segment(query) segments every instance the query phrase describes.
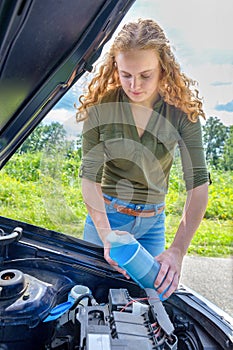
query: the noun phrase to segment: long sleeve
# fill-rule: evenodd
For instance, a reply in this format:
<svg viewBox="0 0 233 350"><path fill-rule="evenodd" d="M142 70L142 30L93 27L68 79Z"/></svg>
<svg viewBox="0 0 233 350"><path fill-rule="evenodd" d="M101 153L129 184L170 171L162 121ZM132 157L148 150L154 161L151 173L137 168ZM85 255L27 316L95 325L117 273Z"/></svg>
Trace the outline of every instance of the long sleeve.
<svg viewBox="0 0 233 350"><path fill-rule="evenodd" d="M82 164L80 168L80 172L79 175L81 178L85 178L94 182L101 183L103 169L104 159L104 146L102 141L100 141L99 133L99 129L97 117L96 112L93 106L88 112L90 116L84 123L83 127L82 138Z"/></svg>
<svg viewBox="0 0 233 350"><path fill-rule="evenodd" d="M195 123L190 122L187 118L182 122L182 124L179 131L181 136L181 138L179 142L179 146L181 155L183 171L186 188L188 190L192 189L201 185L208 182L208 173L206 165L204 149L202 139L202 134L201 125L199 120Z"/></svg>

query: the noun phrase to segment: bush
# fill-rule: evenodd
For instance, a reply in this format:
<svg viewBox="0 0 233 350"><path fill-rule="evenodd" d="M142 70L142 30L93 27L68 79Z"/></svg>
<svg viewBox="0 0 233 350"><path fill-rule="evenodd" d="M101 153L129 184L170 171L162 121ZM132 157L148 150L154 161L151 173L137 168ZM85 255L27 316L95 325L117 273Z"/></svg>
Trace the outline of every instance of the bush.
<svg viewBox="0 0 233 350"><path fill-rule="evenodd" d="M29 187L29 182L35 183L39 183L52 176L54 188L64 187L63 192L69 194L72 188L78 189L80 186L78 173L81 159L77 150L67 154L52 154L50 155L39 152L33 154L29 153L21 154L15 154L11 160L4 168L4 172L11 178L20 183L27 182ZM230 220L233 216L233 189L232 185L233 181L233 171L211 170L212 183L209 187L209 200L205 218L214 219ZM178 159L174 164L170 175L169 188L166 200L166 214L181 216L186 196L186 192L182 175L181 166ZM6 197L6 201L10 202L14 202L14 192L8 192L6 184L1 194L1 198ZM3 177L1 184L4 179Z"/></svg>
<svg viewBox="0 0 233 350"><path fill-rule="evenodd" d="M233 189L232 185L233 179L233 172L231 171L223 172L225 171L220 171L212 170L211 175L212 183L209 187L209 198L207 210L205 216L205 218L229 220L232 220L233 214Z"/></svg>
<svg viewBox="0 0 233 350"><path fill-rule="evenodd" d="M39 152L35 153L28 153L22 154L16 153L9 162L5 165L4 170L6 174L15 179L21 182L30 181L35 182L39 180L40 176L40 169L41 157L43 155Z"/></svg>
<svg viewBox="0 0 233 350"><path fill-rule="evenodd" d="M233 172L229 171L217 170L211 170L211 175L212 183L209 187L209 197L207 209L205 214L205 218L209 219L213 219L232 220L233 214L233 185L232 187L233 179ZM166 211L167 215L171 214L181 216L186 196L186 192L182 178L182 173L179 162L173 166L170 177L170 182L168 194L166 200Z"/></svg>
<svg viewBox="0 0 233 350"><path fill-rule="evenodd" d="M86 213L86 208L83 202L78 174L80 162L80 157L76 152L66 155L54 155L43 157L41 153L29 154L16 154L0 173L0 195L1 215L50 229L81 237ZM212 184L209 188L209 202L205 217L189 249L189 253L213 256L230 255L232 251L231 241L232 243L233 191L232 185L233 177L232 171L225 172L212 170ZM175 163L171 171L169 191L166 200L166 211L167 241L169 245L173 239L181 217L186 196L180 163Z"/></svg>

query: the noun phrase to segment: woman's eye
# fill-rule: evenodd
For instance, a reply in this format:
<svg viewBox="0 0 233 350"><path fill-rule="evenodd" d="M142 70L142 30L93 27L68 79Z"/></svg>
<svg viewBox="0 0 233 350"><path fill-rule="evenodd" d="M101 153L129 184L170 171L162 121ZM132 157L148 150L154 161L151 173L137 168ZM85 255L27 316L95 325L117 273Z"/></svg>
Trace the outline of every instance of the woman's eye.
<svg viewBox="0 0 233 350"><path fill-rule="evenodd" d="M132 77L132 75L128 74L121 74L122 78L129 79L133 78ZM139 77L141 77L141 79L148 79L152 76L150 75L146 74L148 75L143 74Z"/></svg>
<svg viewBox="0 0 233 350"><path fill-rule="evenodd" d="M141 77L144 79L149 79L150 77L150 75L142 75Z"/></svg>

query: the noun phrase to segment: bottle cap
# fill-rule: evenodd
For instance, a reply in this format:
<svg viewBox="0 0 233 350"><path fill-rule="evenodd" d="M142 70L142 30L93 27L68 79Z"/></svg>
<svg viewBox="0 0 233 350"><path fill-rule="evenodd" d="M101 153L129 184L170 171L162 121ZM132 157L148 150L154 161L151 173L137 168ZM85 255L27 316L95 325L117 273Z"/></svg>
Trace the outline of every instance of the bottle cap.
<svg viewBox="0 0 233 350"><path fill-rule="evenodd" d="M107 239L114 247L123 245L133 243L137 242L136 241L132 234L118 234L114 231L112 231L108 234Z"/></svg>

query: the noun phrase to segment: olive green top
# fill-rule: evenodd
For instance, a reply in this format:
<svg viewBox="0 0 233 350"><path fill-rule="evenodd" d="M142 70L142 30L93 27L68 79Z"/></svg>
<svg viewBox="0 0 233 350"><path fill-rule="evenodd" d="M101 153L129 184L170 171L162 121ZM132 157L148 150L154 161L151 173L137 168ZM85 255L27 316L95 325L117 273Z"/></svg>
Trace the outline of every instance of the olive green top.
<svg viewBox="0 0 233 350"><path fill-rule="evenodd" d="M102 100L100 104L88 108L88 119L84 122L82 140L82 147L83 157L79 176L101 184L103 192L111 196L116 197L128 202L139 203L157 204L163 202L168 189L169 174L172 164L177 143L179 147L182 161L183 175L187 191L209 181L202 141L200 120L195 123L190 122L185 113L173 106L168 104L161 98L155 103L151 115L144 132L140 138L136 126L128 98L121 87L109 92ZM139 113L142 118L146 108L138 105Z"/></svg>

